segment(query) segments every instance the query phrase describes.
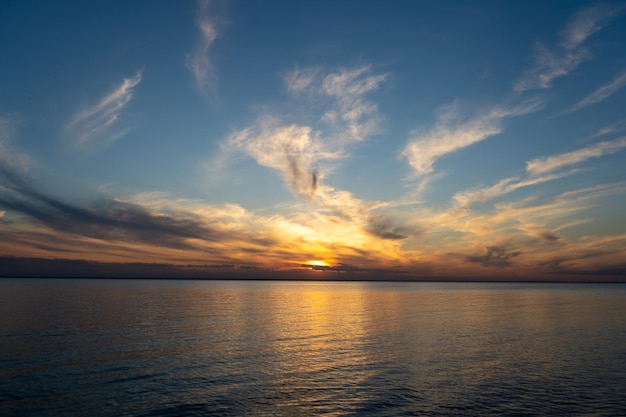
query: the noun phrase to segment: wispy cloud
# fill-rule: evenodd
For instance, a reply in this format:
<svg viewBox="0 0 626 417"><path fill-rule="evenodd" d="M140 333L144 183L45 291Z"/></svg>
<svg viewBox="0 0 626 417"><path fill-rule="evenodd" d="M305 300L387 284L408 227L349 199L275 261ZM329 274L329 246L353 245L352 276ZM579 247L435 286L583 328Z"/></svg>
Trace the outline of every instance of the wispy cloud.
<svg viewBox="0 0 626 417"><path fill-rule="evenodd" d="M133 88L142 81L142 71L140 70L132 78L125 78L119 86L99 100L98 103L77 113L66 126L65 132L72 140L75 147L81 149L89 149L108 145L126 135L130 129L121 125L120 120L120 114L132 99L133 95Z"/></svg>
<svg viewBox="0 0 626 417"><path fill-rule="evenodd" d="M348 140L359 141L376 132L378 127L377 106L365 98L367 94L378 89L387 78L387 74L371 74L371 66L362 66L351 69L345 69L336 73L329 74L323 79L322 89L325 94L337 100L339 107L339 116L347 126ZM337 113L330 111L324 115L325 120L335 121Z"/></svg>
<svg viewBox="0 0 626 417"><path fill-rule="evenodd" d="M477 188L456 193L453 198L460 207L468 207L474 204L485 202L512 192L518 189L543 183L564 177L578 172L578 170L572 170L563 173L539 176L523 179L516 177L507 178L490 187L481 188Z"/></svg>
<svg viewBox="0 0 626 417"><path fill-rule="evenodd" d="M287 124L282 121L285 116L280 117L269 114L261 116L252 126L234 133L227 139L224 148L230 151L237 150L244 151L261 165L278 171L291 191L296 195L311 201L320 189L321 182L330 170L329 162L336 161L346 156L347 146L365 139L377 131L379 122L376 105L366 98L367 94L379 88L387 76L372 74L369 65L325 73L319 69L311 70L294 70L284 77L287 88L290 93L307 96L300 98L328 104L319 119L314 116L302 121L302 124Z"/></svg>
<svg viewBox="0 0 626 417"><path fill-rule="evenodd" d="M532 175L543 174L557 170L564 167L580 163L588 159L598 157L609 154L614 153L626 148L626 137L610 141L599 142L593 145L570 152L543 158L537 158L526 163L526 172Z"/></svg>
<svg viewBox="0 0 626 417"><path fill-rule="evenodd" d="M298 93L303 92L309 89L313 83L315 83L320 71L314 68L310 68L304 69L297 68L288 72L284 76L284 80L287 90L291 93Z"/></svg>
<svg viewBox="0 0 626 417"><path fill-rule="evenodd" d="M615 18L622 14L624 7L610 7L606 5L597 5L580 11L576 13L561 33L561 40L558 47L552 50L541 43L536 44L535 63L524 75L514 83L514 90L520 92L529 90L550 88L554 80L568 74L586 60L590 59L592 55L584 44L589 37L606 26Z"/></svg>
<svg viewBox="0 0 626 417"><path fill-rule="evenodd" d="M537 44L536 49L535 65L528 71L525 76L517 80L514 84L514 90L518 92L535 89L544 89L552 87L552 82L556 79L568 74L577 67L584 61L590 58L591 54L584 48L562 51L552 51L541 44Z"/></svg>
<svg viewBox="0 0 626 417"><path fill-rule="evenodd" d="M281 173L285 182L294 194L310 199L316 192L319 180L316 166L321 160L338 158L338 154L325 151L324 146L317 133L307 126L292 125L284 126L277 120L273 118L264 118L253 128L249 128L235 133L227 140L228 147L244 150L261 165L277 170Z"/></svg>
<svg viewBox="0 0 626 417"><path fill-rule="evenodd" d="M579 47L585 42L587 38L599 31L609 24L609 22L624 12L624 6L612 6L605 4L599 4L594 6L578 11L564 29L561 34L562 38L561 44L562 48L569 50Z"/></svg>
<svg viewBox="0 0 626 417"><path fill-rule="evenodd" d="M363 65L355 67L338 69L337 71L325 72L318 68L303 69L297 68L287 73L284 78L288 92L298 95L304 95L315 101L331 100L321 117L320 121L332 128L341 128L340 134L335 135L333 140L345 144L351 142L358 142L377 132L379 121L377 105L367 98L368 94L378 89L388 79L388 74L374 74L370 65Z"/></svg>
<svg viewBox="0 0 626 417"><path fill-rule="evenodd" d="M214 66L209 57L209 48L218 36L218 33L215 21L210 17L208 12L210 3L210 0L199 0L196 21L196 26L200 33L200 37L194 50L191 54L186 55L185 60L186 66L193 76L196 87L202 94L215 93L216 85L216 75Z"/></svg>
<svg viewBox="0 0 626 417"><path fill-rule="evenodd" d="M626 71L625 71L609 83L600 87L577 103L569 109L564 112L566 113L570 113L591 105L596 104L605 100L617 92L625 86L626 86Z"/></svg>
<svg viewBox="0 0 626 417"><path fill-rule="evenodd" d="M626 120L622 120L607 126L605 126L599 129L593 134L588 139L595 139L600 137L614 134L626 130Z"/></svg>
<svg viewBox="0 0 626 417"><path fill-rule="evenodd" d="M32 162L30 158L25 154L15 149L12 143L20 117L15 114L6 114L4 115L0 115L0 167L8 167L23 171L27 171Z"/></svg>
<svg viewBox="0 0 626 417"><path fill-rule="evenodd" d="M544 226L538 225L528 224L520 227L520 230L526 232L530 236L534 237L548 243L556 243L561 239L555 231L548 228Z"/></svg>
<svg viewBox="0 0 626 417"><path fill-rule="evenodd" d="M415 176L421 176L432 173L434 169L433 165L439 158L462 149L496 135L502 132L502 121L507 118L521 115L538 110L542 106L540 101L531 101L519 106L510 109L496 108L476 117L463 121L459 116L457 107L453 106L445 111L440 115L434 128L426 131L415 131L411 133L409 140L400 156L407 159L414 172Z"/></svg>

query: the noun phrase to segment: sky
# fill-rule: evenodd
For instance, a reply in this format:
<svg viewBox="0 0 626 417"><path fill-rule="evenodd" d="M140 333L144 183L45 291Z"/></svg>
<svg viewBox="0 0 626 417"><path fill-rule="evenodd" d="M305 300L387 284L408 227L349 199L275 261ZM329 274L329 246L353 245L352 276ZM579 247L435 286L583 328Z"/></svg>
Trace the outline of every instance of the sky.
<svg viewBox="0 0 626 417"><path fill-rule="evenodd" d="M423 279L625 281L626 273L626 2L550 1L240 1L60 2L3 0L0 9L0 275L47 275L353 279Z"/></svg>

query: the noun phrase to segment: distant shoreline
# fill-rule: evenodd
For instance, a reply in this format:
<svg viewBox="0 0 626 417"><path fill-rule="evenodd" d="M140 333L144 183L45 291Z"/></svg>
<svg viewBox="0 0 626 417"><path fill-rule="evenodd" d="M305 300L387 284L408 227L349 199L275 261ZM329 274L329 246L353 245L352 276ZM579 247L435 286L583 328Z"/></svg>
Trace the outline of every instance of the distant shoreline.
<svg viewBox="0 0 626 417"><path fill-rule="evenodd" d="M170 281L266 281L289 282L352 282L405 283L492 283L515 284L626 284L626 281L609 281L573 280L569 281L563 280L499 280L477 279L403 279L347 278L338 278L334 277L330 279L298 278L291 278L235 277L228 278L220 277L208 277L204 278L194 277L153 277L143 276L139 277L109 276L29 276L0 275L0 279L65 279L88 280L147 280Z"/></svg>

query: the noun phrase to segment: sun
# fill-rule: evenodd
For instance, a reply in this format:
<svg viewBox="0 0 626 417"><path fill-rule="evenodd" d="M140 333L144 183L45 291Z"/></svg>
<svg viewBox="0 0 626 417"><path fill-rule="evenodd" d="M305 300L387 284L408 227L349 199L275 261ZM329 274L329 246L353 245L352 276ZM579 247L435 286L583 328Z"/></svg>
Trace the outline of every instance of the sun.
<svg viewBox="0 0 626 417"><path fill-rule="evenodd" d="M311 260L304 263L307 265L309 265L315 267L315 266L320 267L329 267L330 265L328 262L320 260Z"/></svg>

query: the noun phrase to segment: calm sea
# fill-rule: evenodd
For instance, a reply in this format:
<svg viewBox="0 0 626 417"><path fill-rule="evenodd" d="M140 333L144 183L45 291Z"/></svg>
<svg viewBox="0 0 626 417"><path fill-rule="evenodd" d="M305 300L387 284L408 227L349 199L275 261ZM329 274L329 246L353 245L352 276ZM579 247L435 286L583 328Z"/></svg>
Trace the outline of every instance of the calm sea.
<svg viewBox="0 0 626 417"><path fill-rule="evenodd" d="M595 416L626 415L626 284L404 283L229 281L0 279L0 416L130 416L257 415L286 416L315 415L364 416L438 415L496 416L574 415Z"/></svg>

